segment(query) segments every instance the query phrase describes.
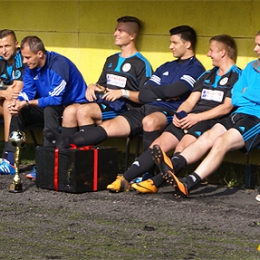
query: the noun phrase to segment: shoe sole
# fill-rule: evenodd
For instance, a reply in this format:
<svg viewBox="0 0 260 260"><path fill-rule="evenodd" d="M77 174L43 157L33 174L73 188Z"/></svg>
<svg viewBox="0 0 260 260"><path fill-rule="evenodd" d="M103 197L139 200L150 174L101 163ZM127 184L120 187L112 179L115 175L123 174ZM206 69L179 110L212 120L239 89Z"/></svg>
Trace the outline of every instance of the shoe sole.
<svg viewBox="0 0 260 260"><path fill-rule="evenodd" d="M164 177L166 181L172 185L175 189L177 194L183 197L187 197L189 192L188 191L188 190L184 184L180 181L179 180L175 175L175 174L170 171L166 172L168 173L165 173Z"/></svg>
<svg viewBox="0 0 260 260"><path fill-rule="evenodd" d="M109 189L107 188L108 191L112 193L126 192L130 191L130 188L126 190L119 190Z"/></svg>
<svg viewBox="0 0 260 260"><path fill-rule="evenodd" d="M175 175L173 170L173 166L170 159L165 153L165 152L161 150L161 149L158 145L154 145L153 147L152 154L155 162L160 170L161 174L162 174L164 179L173 186L178 194L179 195L183 197L187 197L188 195L188 191L185 185L181 182L179 180Z"/></svg>
<svg viewBox="0 0 260 260"><path fill-rule="evenodd" d="M153 159L158 167L162 175L166 177L168 176L168 171L173 171L173 167L172 163L170 159L165 153L165 152L161 150L161 149L158 145L154 145L153 148L152 153Z"/></svg>
<svg viewBox="0 0 260 260"><path fill-rule="evenodd" d="M149 189L149 188L143 186L138 183L133 183L131 187L137 191L141 193L152 193L154 194L158 192L156 191L155 193L154 191ZM140 188L144 190L144 191L139 190L138 188Z"/></svg>

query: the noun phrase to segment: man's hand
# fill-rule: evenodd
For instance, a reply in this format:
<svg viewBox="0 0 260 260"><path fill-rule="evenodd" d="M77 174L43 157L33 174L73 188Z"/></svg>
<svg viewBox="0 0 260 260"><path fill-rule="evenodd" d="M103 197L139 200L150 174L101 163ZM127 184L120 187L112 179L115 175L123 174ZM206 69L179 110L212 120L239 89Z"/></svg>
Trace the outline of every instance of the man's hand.
<svg viewBox="0 0 260 260"><path fill-rule="evenodd" d="M195 114L191 113L189 114L183 118L182 119L178 119L178 117L176 115L174 116L172 121L173 125L174 125L179 128L184 129L188 129L199 122L200 121L200 117L199 114Z"/></svg>
<svg viewBox="0 0 260 260"><path fill-rule="evenodd" d="M105 87L102 86L97 84L91 84L87 87L86 91L85 96L88 101L92 102L97 99L96 97L96 93L103 93L105 91Z"/></svg>
<svg viewBox="0 0 260 260"><path fill-rule="evenodd" d="M112 102L122 97L122 90L120 89L114 90L116 89L108 89L107 87L107 92L104 94L102 98Z"/></svg>
<svg viewBox="0 0 260 260"><path fill-rule="evenodd" d="M8 105L8 109L11 115L16 116L17 116L22 108L26 106L26 102L24 101L17 100L13 100L13 102L12 103Z"/></svg>
<svg viewBox="0 0 260 260"><path fill-rule="evenodd" d="M175 118L175 115L173 121L176 122L174 121L178 122L178 127L180 127L182 129L188 129L199 122L200 121L199 114L195 114L191 113L189 114L185 117L181 119L180 120Z"/></svg>
<svg viewBox="0 0 260 260"><path fill-rule="evenodd" d="M15 91L12 87L13 86L9 86L6 90L2 90L0 91L1 93L1 98L7 100L17 99L17 98L19 94L19 93Z"/></svg>

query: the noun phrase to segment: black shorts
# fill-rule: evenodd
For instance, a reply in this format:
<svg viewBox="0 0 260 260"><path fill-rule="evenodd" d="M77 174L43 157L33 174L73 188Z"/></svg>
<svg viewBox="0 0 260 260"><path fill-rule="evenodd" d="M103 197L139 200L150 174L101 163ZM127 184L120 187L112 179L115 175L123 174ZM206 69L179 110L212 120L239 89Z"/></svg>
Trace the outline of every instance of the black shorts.
<svg viewBox="0 0 260 260"><path fill-rule="evenodd" d="M210 129L217 123L221 120L219 119L211 119L213 120L208 120L200 122L199 122L190 128L186 130L182 129L177 127L172 124L168 125L164 132L169 132L175 136L179 141L182 139L185 134L189 134L197 138L201 135L206 131Z"/></svg>
<svg viewBox="0 0 260 260"><path fill-rule="evenodd" d="M108 105L110 104L100 103L95 103L100 107L102 114L102 121L115 118L116 116L120 115L125 112L127 111L127 107L126 106L122 109L118 111L116 111L112 108Z"/></svg>
<svg viewBox="0 0 260 260"><path fill-rule="evenodd" d="M260 134L259 136L260 130L260 119L254 116L249 115L245 114L237 114L235 113L223 119L222 119L220 123L228 130L232 128L237 129L241 134L244 140L245 144L245 148L246 152L250 152L249 151L260 143Z"/></svg>
<svg viewBox="0 0 260 260"><path fill-rule="evenodd" d="M142 119L146 116L151 114L155 112L162 112L167 118L167 123L171 122L174 114L174 111L160 107L146 104L138 108L134 108L120 115L122 116L127 120L130 126L131 130L130 137L132 137L143 132Z"/></svg>

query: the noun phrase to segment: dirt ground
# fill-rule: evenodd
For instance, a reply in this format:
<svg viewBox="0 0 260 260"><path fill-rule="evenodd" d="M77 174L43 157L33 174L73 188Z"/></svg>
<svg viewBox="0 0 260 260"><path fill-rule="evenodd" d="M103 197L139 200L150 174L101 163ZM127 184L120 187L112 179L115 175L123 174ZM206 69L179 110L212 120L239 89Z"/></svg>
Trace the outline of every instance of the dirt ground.
<svg viewBox="0 0 260 260"><path fill-rule="evenodd" d="M147 195L139 194L133 191L115 194L107 191L91 192L80 194L73 194L42 189L37 188L34 181L26 180L27 169L20 174L23 185L23 192L15 194L9 192L9 187L14 176L0 176L0 216L1 220L0 229L0 259L132 259L247 259L260 259L260 203L255 200L257 190L244 190L236 188L228 188L224 186L202 185L191 193L188 199L177 199L172 196L172 188L166 185L160 189L157 194Z"/></svg>

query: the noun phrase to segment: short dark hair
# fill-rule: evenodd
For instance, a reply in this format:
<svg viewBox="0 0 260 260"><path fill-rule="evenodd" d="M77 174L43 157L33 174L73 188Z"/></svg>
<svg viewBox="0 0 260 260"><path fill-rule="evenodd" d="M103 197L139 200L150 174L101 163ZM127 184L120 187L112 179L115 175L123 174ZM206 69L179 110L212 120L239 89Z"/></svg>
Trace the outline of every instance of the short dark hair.
<svg viewBox="0 0 260 260"><path fill-rule="evenodd" d="M171 36L172 35L180 34L180 36L183 40L188 41L191 43L191 46L193 50L195 49L197 41L197 36L196 31L191 27L186 25L183 25L175 27L169 30Z"/></svg>
<svg viewBox="0 0 260 260"><path fill-rule="evenodd" d="M2 39L7 36L11 35L16 43L17 39L14 31L9 29L2 29L4 30L0 30L0 39Z"/></svg>
<svg viewBox="0 0 260 260"><path fill-rule="evenodd" d="M118 24L119 22L128 23L134 23L136 25L135 28L135 33L138 34L140 33L138 32L142 29L143 25L140 19L137 18L132 16L123 16L117 19Z"/></svg>
<svg viewBox="0 0 260 260"><path fill-rule="evenodd" d="M236 61L237 55L237 46L235 41L233 37L229 35L225 34L220 35L214 36L210 39L210 43L212 41L216 41L224 45L224 49L226 50L228 57L235 61Z"/></svg>
<svg viewBox="0 0 260 260"><path fill-rule="evenodd" d="M22 51L26 43L29 47L32 52L36 54L38 51L42 51L44 54L46 51L44 45L42 41L39 37L35 36L28 36L24 38L21 42L21 49Z"/></svg>

